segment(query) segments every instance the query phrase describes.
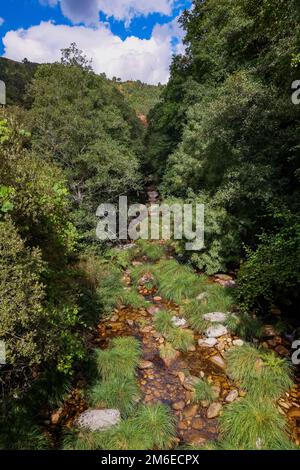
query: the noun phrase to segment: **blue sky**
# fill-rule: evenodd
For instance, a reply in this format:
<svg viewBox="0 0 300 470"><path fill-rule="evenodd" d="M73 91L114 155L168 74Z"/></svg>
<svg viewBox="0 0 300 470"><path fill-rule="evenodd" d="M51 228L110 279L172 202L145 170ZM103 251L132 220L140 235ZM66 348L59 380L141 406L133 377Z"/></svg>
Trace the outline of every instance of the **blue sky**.
<svg viewBox="0 0 300 470"><path fill-rule="evenodd" d="M21 60L25 57L36 62L51 62L59 59L61 48L66 47L72 42L76 42L81 49L93 59L94 67L97 72L104 72L109 76L117 76L123 79L139 79L149 83L166 82L168 78L168 69L173 53L183 52L182 33L177 22L178 16L183 10L191 6L191 0L7 0L0 5L0 55L16 60Z"/></svg>

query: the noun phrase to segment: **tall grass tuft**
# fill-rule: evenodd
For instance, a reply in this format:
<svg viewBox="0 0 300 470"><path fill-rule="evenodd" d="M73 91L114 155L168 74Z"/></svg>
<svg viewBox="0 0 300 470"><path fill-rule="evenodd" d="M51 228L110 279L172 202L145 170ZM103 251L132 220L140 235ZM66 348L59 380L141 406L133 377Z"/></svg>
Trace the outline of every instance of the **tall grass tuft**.
<svg viewBox="0 0 300 470"><path fill-rule="evenodd" d="M173 328L167 335L167 339L175 350L186 352L194 345L194 335L192 331L190 330L178 328Z"/></svg>
<svg viewBox="0 0 300 470"><path fill-rule="evenodd" d="M112 340L110 349L104 350L96 350L96 361L99 373L104 380L108 380L115 377L127 378L129 379L135 377L135 370L138 365L141 355L140 344L134 337L120 337Z"/></svg>
<svg viewBox="0 0 300 470"><path fill-rule="evenodd" d="M211 385L205 380L201 379L195 383L194 390L195 388L194 396L194 400L197 404L198 403L202 401L206 401L210 402L210 403L214 401L216 397L216 395L213 390Z"/></svg>
<svg viewBox="0 0 300 470"><path fill-rule="evenodd" d="M246 344L244 346L232 349L228 351L226 357L228 364L228 371L231 377L250 393L250 395L259 399L267 398L276 400L285 392L292 387L292 369L287 360L280 358L273 353L260 350L250 345Z"/></svg>
<svg viewBox="0 0 300 470"><path fill-rule="evenodd" d="M244 450L269 450L279 448L287 438L286 431L286 422L284 417L280 414L275 406L267 400L248 397L247 398L226 406L223 413L220 418L221 433L228 443L227 448L230 446L235 449Z"/></svg>
<svg viewBox="0 0 300 470"><path fill-rule="evenodd" d="M172 320L172 314L169 312L165 310L161 310L155 315L154 322L155 329L160 333L164 335L167 335L174 327Z"/></svg>

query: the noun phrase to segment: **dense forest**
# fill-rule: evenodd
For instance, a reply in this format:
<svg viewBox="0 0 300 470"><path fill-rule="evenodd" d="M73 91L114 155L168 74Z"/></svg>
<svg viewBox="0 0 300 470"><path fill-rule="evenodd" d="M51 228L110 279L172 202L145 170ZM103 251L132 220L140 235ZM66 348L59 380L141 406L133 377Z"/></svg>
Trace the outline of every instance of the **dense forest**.
<svg viewBox="0 0 300 470"><path fill-rule="evenodd" d="M300 386L299 361L292 361L293 345L300 337L299 307L300 261L300 106L292 102L292 83L300 79L300 5L298 0L194 0L192 9L183 13L180 22L185 34L185 54L173 57L168 85L149 86L140 82L124 82L94 73L91 61L73 44L62 52L61 62L40 65L0 59L0 79L7 83L7 107L0 108L0 341L5 345L6 361L0 368L0 449L135 450L139 449L242 450L299 450L300 440ZM205 249L193 252L186 250L185 240L104 243L96 239L97 209L100 203L116 203L122 194L134 202L157 202L205 205ZM102 423L97 413L110 412L110 427Z"/></svg>

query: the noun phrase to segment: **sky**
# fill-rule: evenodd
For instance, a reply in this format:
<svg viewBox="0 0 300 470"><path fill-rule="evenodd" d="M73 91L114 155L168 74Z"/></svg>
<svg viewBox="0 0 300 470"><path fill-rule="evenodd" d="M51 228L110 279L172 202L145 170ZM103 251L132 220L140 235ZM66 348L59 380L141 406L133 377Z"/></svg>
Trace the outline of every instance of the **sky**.
<svg viewBox="0 0 300 470"><path fill-rule="evenodd" d="M21 62L25 57L31 61L40 63L60 60L60 49L67 47L73 42L93 61L93 67L97 73L105 73L109 78L118 77L124 80L140 80L149 84L166 83L169 77L169 68L173 54L183 53L184 49L182 42L183 34L178 22L178 17L184 9L191 7L192 0L0 0L0 55Z"/></svg>

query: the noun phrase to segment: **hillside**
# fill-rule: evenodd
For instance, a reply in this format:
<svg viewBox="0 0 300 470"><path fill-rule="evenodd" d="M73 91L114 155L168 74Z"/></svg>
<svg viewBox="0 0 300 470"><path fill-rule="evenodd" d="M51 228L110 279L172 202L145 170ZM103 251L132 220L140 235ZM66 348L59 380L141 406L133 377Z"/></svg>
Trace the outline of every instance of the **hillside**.
<svg viewBox="0 0 300 470"><path fill-rule="evenodd" d="M139 115L143 115L147 116L152 108L159 102L161 93L164 87L161 85L156 86L143 83L139 81L126 81L118 84L118 88L126 98L130 105L136 112Z"/></svg>
<svg viewBox="0 0 300 470"><path fill-rule="evenodd" d="M26 101L25 96L26 87L33 77L36 69L37 68L37 64L29 62L24 62L20 63L15 61L0 57L0 79L4 81L6 85L7 95L7 105L24 105Z"/></svg>

